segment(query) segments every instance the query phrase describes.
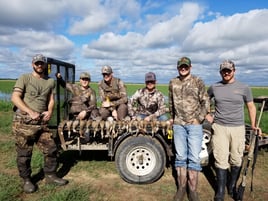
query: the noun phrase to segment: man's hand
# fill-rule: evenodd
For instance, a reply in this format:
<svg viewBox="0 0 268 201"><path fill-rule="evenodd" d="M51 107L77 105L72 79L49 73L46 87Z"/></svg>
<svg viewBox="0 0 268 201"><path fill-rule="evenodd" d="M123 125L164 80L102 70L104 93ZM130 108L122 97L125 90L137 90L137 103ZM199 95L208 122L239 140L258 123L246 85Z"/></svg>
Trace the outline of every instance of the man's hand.
<svg viewBox="0 0 268 201"><path fill-rule="evenodd" d="M102 107L106 108L111 106L111 105L110 101L105 101L102 103Z"/></svg>
<svg viewBox="0 0 268 201"><path fill-rule="evenodd" d="M60 73L55 73L56 78L60 79L62 77Z"/></svg>
<svg viewBox="0 0 268 201"><path fill-rule="evenodd" d="M81 120L85 118L87 113L84 109L83 111L82 111L78 114L77 118Z"/></svg>
<svg viewBox="0 0 268 201"><path fill-rule="evenodd" d="M52 112L47 111L43 112L40 116L39 114L39 119L41 116L44 121L49 121L52 115Z"/></svg>
<svg viewBox="0 0 268 201"><path fill-rule="evenodd" d="M32 111L28 112L28 113L31 119L35 120L39 120L40 118L40 113L33 111Z"/></svg>
<svg viewBox="0 0 268 201"><path fill-rule="evenodd" d="M118 120L118 115L116 110L113 110L112 113L113 118L116 120Z"/></svg>
<svg viewBox="0 0 268 201"><path fill-rule="evenodd" d="M213 123L214 119L214 118L211 114L207 114L205 118L209 123Z"/></svg>

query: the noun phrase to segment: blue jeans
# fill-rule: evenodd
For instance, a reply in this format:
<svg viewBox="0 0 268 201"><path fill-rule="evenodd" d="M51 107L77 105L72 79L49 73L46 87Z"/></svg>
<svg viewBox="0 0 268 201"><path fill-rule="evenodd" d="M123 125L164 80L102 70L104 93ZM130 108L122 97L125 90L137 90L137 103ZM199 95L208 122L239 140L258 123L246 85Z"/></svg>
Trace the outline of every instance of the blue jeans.
<svg viewBox="0 0 268 201"><path fill-rule="evenodd" d="M174 143L176 152L175 163L175 167L182 167L193 170L197 171L201 171L202 169L200 163L200 159L199 155L201 151L202 142L203 138L203 134L202 125L173 125L174 135Z"/></svg>
<svg viewBox="0 0 268 201"><path fill-rule="evenodd" d="M166 115L164 114L157 117L158 122L159 121L167 121L168 119ZM149 115L139 114L138 113L137 118L138 116L142 119L143 119Z"/></svg>

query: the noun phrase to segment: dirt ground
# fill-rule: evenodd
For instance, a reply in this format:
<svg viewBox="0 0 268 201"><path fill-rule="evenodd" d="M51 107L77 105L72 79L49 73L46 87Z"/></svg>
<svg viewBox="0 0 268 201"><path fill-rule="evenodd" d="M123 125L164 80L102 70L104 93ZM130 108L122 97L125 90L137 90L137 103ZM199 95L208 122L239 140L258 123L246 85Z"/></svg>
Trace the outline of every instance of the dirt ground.
<svg viewBox="0 0 268 201"><path fill-rule="evenodd" d="M127 183L120 177L116 170L115 163L112 161L99 160L97 161L92 158L82 158L71 164L71 167L65 173L64 178L69 180L69 184L66 186L56 188L56 192L65 189L70 189L82 187L88 189L88 200L101 201L172 201L176 190L175 181L172 172L172 168L166 168L163 176L157 181L151 184L141 185ZM268 189L267 185L268 179L268 160L267 162L268 153L266 147L265 151L259 152L254 174L253 187L253 192L250 191L251 177L251 167L248 171L246 189L245 187L244 201L261 201L268 200ZM199 175L199 181L198 190L201 201L213 201L215 181L214 182L215 176L211 166L206 166ZM38 183L39 187L39 191L33 194L29 194L21 193L20 198L23 200L38 200L48 192L44 181L42 180ZM18 175L16 167L8 168L4 168L2 163L0 163L0 172L11 175ZM233 199L229 198L227 194L225 196L225 201L232 201ZM8 140L2 138L0 141ZM188 200L186 196L184 200Z"/></svg>

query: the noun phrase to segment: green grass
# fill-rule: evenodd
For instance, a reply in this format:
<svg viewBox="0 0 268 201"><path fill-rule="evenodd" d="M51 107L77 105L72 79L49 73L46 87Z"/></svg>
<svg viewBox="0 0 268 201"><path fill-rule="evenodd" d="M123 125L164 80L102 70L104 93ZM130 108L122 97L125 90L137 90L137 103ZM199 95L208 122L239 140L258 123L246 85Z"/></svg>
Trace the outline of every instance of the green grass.
<svg viewBox="0 0 268 201"><path fill-rule="evenodd" d="M11 93L12 89L13 85L14 87L15 80L0 80L0 91L6 93ZM254 97L263 96L268 96L268 87L252 87L252 92ZM127 90L128 96L131 96L137 89L145 87L144 86L144 84L136 84L126 83ZM7 112L12 110L12 104L10 101L6 101L0 100L0 111ZM265 122L268 122L268 116L267 112L264 112L260 123L260 127L262 128L264 132L268 133L268 124ZM168 96L168 85L166 84L158 84L157 87L165 96ZM4 129L6 133L8 131L6 130L10 128L10 126L8 122L10 121L10 117L9 117L5 119L3 123L0 122L1 129ZM97 82L93 82L92 81L91 86L97 93L98 91L98 84ZM247 110L245 110L245 122L249 124L249 120ZM54 119L51 120L51 124L56 121L54 116ZM256 105L258 109L261 106L257 104ZM98 103L99 107L100 103Z"/></svg>
<svg viewBox="0 0 268 201"><path fill-rule="evenodd" d="M69 185L62 187L56 187L52 185L45 185L45 182L42 180L38 182L39 190L33 194L26 194L22 192L21 183L18 174L16 164L16 156L14 140L11 133L12 115L13 115L11 102L7 101L0 101L0 155L1 159L0 168L0 200L11 201L60 201L64 200L68 201L77 200L86 201L90 200L99 201L104 201L133 200L137 201L156 200L172 200L172 197L175 192L175 187L174 180L170 179L171 171L169 171L157 183L146 185L133 185L127 184L119 178L114 162L109 160L106 152L98 152L84 151L81 156L76 151L66 151L61 154L59 160L61 169L64 163L68 162L69 168L66 176L70 181ZM268 155L266 147L266 151L262 150L259 154L255 171L254 186L255 201L263 200L263 196L267 195L267 190L266 183L268 178L267 174L268 168L267 157ZM31 163L33 174L38 173L43 165L43 158L41 153L35 146ZM208 182L204 185L200 183L199 189L205 189L200 192L200 196L203 201L213 197L213 192ZM0 80L0 92L11 93L15 81L8 81ZM252 87L253 97L264 96L268 96L268 88ZM261 128L268 134L268 112L264 111L261 123ZM132 94L139 88L145 87L143 84L127 84L128 95ZM168 89L167 85L158 85L158 89L168 96ZM97 92L97 83L91 83L91 85ZM248 182L246 191L249 191L250 182ZM246 110L246 121L248 121L247 112Z"/></svg>

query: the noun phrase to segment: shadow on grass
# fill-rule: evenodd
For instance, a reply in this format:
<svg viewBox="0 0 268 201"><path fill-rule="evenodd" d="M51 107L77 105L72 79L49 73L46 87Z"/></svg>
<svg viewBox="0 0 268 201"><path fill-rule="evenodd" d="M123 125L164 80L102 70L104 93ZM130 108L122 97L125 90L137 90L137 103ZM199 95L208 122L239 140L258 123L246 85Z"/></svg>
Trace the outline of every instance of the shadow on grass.
<svg viewBox="0 0 268 201"><path fill-rule="evenodd" d="M67 150L69 151L65 151L59 156L58 161L60 166L61 165L60 169L56 172L59 177L63 177L68 174L68 173L71 169L73 167L80 161L111 161L111 159L108 155L107 150L106 151L100 150L84 150L80 153L79 151L75 150Z"/></svg>

